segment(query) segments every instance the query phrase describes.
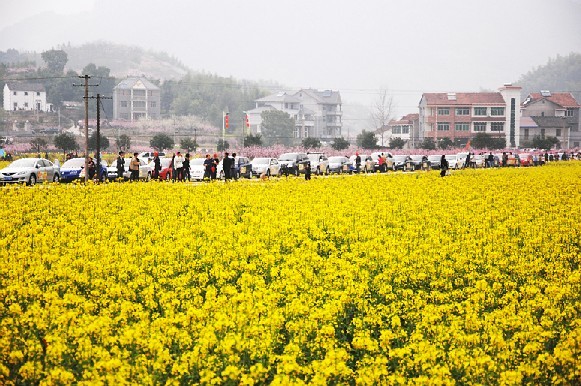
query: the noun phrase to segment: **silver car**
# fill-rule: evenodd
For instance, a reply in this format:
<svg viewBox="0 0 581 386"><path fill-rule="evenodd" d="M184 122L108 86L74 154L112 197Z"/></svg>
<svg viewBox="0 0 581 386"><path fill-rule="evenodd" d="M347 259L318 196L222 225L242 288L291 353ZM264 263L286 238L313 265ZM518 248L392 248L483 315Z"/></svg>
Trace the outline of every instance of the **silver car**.
<svg viewBox="0 0 581 386"><path fill-rule="evenodd" d="M9 183L25 183L31 186L36 184L38 182L58 182L60 179L60 167L48 160L43 158L23 158L13 162L7 167L1 170L0 171L0 182L4 184Z"/></svg>
<svg viewBox="0 0 581 386"><path fill-rule="evenodd" d="M276 158L254 158L251 163L252 167L252 174L259 177L263 174L266 176L276 176L280 175L280 164Z"/></svg>

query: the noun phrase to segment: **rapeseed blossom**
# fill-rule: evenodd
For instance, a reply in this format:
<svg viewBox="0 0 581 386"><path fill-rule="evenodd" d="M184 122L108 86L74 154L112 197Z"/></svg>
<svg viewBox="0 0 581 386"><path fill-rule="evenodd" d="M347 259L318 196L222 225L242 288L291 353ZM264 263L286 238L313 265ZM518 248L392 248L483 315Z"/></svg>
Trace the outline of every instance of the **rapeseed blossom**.
<svg viewBox="0 0 581 386"><path fill-rule="evenodd" d="M573 384L581 382L581 211L581 163L561 162L537 168L464 170L442 180L436 172L301 179L202 184L143 183L123 184L45 184L33 187L11 186L2 188L0 239L0 383L83 384L362 384Z"/></svg>

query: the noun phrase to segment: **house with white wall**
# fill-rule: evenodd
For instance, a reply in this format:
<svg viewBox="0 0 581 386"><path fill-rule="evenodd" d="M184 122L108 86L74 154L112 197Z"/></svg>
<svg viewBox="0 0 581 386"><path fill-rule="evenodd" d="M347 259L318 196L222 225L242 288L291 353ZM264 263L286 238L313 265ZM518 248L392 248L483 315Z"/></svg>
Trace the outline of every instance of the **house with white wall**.
<svg viewBox="0 0 581 386"><path fill-rule="evenodd" d="M5 111L41 111L46 112L51 111L51 104L48 104L46 100L47 94L44 85L38 83L16 82L9 82L4 85L3 93L4 93L3 107Z"/></svg>

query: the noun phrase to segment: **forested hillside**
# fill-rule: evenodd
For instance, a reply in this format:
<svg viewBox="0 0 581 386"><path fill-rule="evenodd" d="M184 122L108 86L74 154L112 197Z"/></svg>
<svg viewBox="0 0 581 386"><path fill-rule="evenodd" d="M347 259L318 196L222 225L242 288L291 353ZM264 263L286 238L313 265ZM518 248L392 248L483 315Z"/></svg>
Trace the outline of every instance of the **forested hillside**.
<svg viewBox="0 0 581 386"><path fill-rule="evenodd" d="M566 56L559 56L549 59L548 64L533 69L521 77L515 84L523 87L523 97L532 92L539 92L540 90L561 91L567 91L572 92L578 102L581 102L581 53L572 53Z"/></svg>

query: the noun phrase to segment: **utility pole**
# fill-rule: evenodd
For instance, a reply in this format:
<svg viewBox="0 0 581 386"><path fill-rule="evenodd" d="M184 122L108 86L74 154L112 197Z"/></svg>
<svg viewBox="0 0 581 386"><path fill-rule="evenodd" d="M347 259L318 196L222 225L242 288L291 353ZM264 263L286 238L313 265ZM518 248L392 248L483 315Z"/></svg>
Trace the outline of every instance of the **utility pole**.
<svg viewBox="0 0 581 386"><path fill-rule="evenodd" d="M97 159L97 177L98 181L102 181L101 158L100 151L101 153L100 144L100 115L101 99L113 99L110 97L102 97L98 92L96 97L89 97L92 99L96 99L97 103L97 115L96 113L97 121L96 127L97 139L96 147ZM88 175L87 171L85 174Z"/></svg>
<svg viewBox="0 0 581 386"><path fill-rule="evenodd" d="M85 100L85 126L84 130L85 138L85 182L89 181L88 180L88 154L89 156L88 147L89 139L88 130L88 98L89 100L88 93L88 86L98 86L96 85L89 85L88 81L90 77L89 75L83 75L78 77L84 79L84 85L73 84L73 86L85 86L84 102Z"/></svg>

